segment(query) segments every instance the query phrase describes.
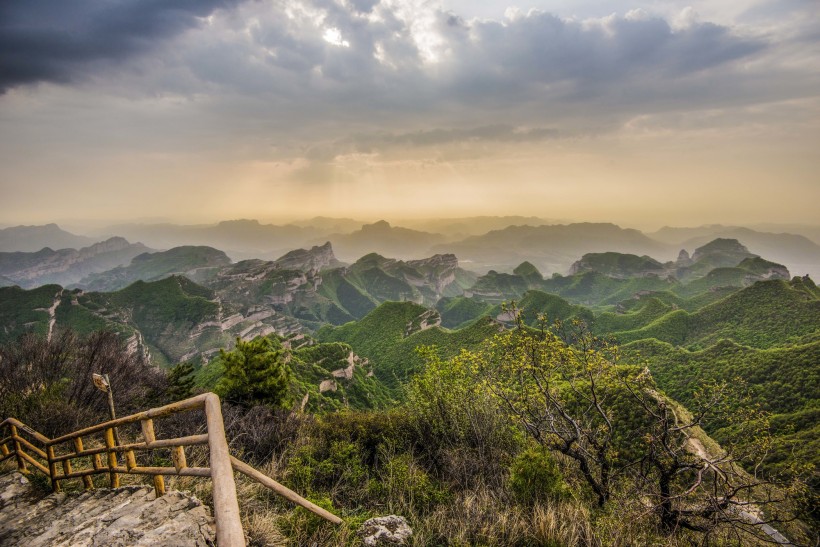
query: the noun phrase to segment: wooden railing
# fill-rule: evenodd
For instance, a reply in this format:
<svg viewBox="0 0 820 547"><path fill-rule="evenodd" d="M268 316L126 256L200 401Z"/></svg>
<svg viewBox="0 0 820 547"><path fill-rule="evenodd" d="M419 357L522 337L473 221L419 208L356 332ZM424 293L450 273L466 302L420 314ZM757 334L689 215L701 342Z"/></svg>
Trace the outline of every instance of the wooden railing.
<svg viewBox="0 0 820 547"><path fill-rule="evenodd" d="M340 518L307 500L245 463L230 455L225 433L219 397L211 392L185 400L106 422L51 439L13 418L9 418L0 423L0 462L15 457L19 472L30 473L29 465L49 477L53 491L60 491L60 481L81 479L86 490L94 487L92 476L107 473L110 488L120 487L120 474L152 475L157 497L165 493L164 476L187 476L210 477L213 482L213 501L218 546L223 547L245 546L245 541L239 511L233 472L238 471L253 479L285 498L336 524L342 523ZM155 439L154 421L177 413L204 410L207 433L167 439ZM172 466L141 466L137 464L136 453L156 449L170 449ZM210 467L188 467L186 458L185 447L208 444ZM142 441L125 444L116 443L116 429L138 422L141 428ZM101 435L102 440L95 443L87 441Z"/></svg>

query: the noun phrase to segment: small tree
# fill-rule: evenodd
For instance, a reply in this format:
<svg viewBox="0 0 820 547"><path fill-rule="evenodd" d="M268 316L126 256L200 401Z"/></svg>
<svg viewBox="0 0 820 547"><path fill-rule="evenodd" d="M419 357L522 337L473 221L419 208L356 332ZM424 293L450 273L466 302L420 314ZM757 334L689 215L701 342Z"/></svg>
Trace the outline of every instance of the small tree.
<svg viewBox="0 0 820 547"><path fill-rule="evenodd" d="M189 398L192 395L194 386L194 367L192 363L188 362L183 362L172 367L168 374L168 383L167 398L173 402Z"/></svg>
<svg viewBox="0 0 820 547"><path fill-rule="evenodd" d="M527 434L545 448L562 454L574 462L601 508L616 498L621 502L637 500L646 511L656 514L661 529L669 535L683 529L704 534L704 540L713 534L739 541L751 538L763 542L785 541L781 535L767 525L795 519L787 490L756 474L745 473L740 464L764 457L767 440L765 422L751 409L736 420L745 426L744 435L758 450L739 452L732 443L710 454L700 443L701 426L709 415L722 414L727 386L704 390L691 415L659 392L647 368L617 365L618 349L591 336L581 324L536 332L517 321L519 327L490 339L480 350L466 356L509 414ZM767 516L755 515L762 508L768 509Z"/></svg>
<svg viewBox="0 0 820 547"><path fill-rule="evenodd" d="M217 392L229 402L246 407L261 404L273 407L285 407L289 401L289 387L291 376L286 351L279 342L265 337L258 337L253 340L245 342L237 338L236 348L229 352L220 349L220 357L225 369L224 375L217 385Z"/></svg>

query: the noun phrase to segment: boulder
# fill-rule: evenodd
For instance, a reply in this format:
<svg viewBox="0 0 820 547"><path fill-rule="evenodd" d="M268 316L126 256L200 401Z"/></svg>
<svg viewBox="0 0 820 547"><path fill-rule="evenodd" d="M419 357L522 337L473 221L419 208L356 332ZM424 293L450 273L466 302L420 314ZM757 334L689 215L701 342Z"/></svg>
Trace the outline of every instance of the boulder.
<svg viewBox="0 0 820 547"><path fill-rule="evenodd" d="M405 518L401 516L391 515L387 516L372 518L364 522L358 533L362 537L364 545L369 546L402 545L406 545L413 533Z"/></svg>

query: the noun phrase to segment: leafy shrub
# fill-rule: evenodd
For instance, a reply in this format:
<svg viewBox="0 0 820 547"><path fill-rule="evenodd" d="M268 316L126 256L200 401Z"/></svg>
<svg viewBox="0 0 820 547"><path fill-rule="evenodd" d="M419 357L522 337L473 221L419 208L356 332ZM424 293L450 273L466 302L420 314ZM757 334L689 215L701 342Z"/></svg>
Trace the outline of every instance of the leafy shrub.
<svg viewBox="0 0 820 547"><path fill-rule="evenodd" d="M384 463L379 470L378 476L379 480L376 484L380 497L384 498L389 512L399 514L425 514L430 512L439 504L445 501L448 497L447 492L435 483L429 476L418 464L410 454L385 454L383 458Z"/></svg>
<svg viewBox="0 0 820 547"><path fill-rule="evenodd" d="M515 496L521 503L529 505L550 500L559 500L569 497L569 491L556 461L548 451L540 447L532 447L518 454L510 467L510 487Z"/></svg>

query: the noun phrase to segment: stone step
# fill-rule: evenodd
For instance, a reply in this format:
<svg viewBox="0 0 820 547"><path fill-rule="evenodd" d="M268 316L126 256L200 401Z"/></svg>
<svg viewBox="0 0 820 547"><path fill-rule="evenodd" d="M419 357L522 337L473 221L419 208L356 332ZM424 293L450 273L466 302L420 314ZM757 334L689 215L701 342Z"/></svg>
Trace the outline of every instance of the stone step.
<svg viewBox="0 0 820 547"><path fill-rule="evenodd" d="M157 499L151 487L129 486L116 489L100 489L73 494L60 493L43 496L38 494L20 473L8 473L0 476L0 545L33 547L130 546L215 546L215 525L209 509L195 498L178 491L171 491Z"/></svg>

